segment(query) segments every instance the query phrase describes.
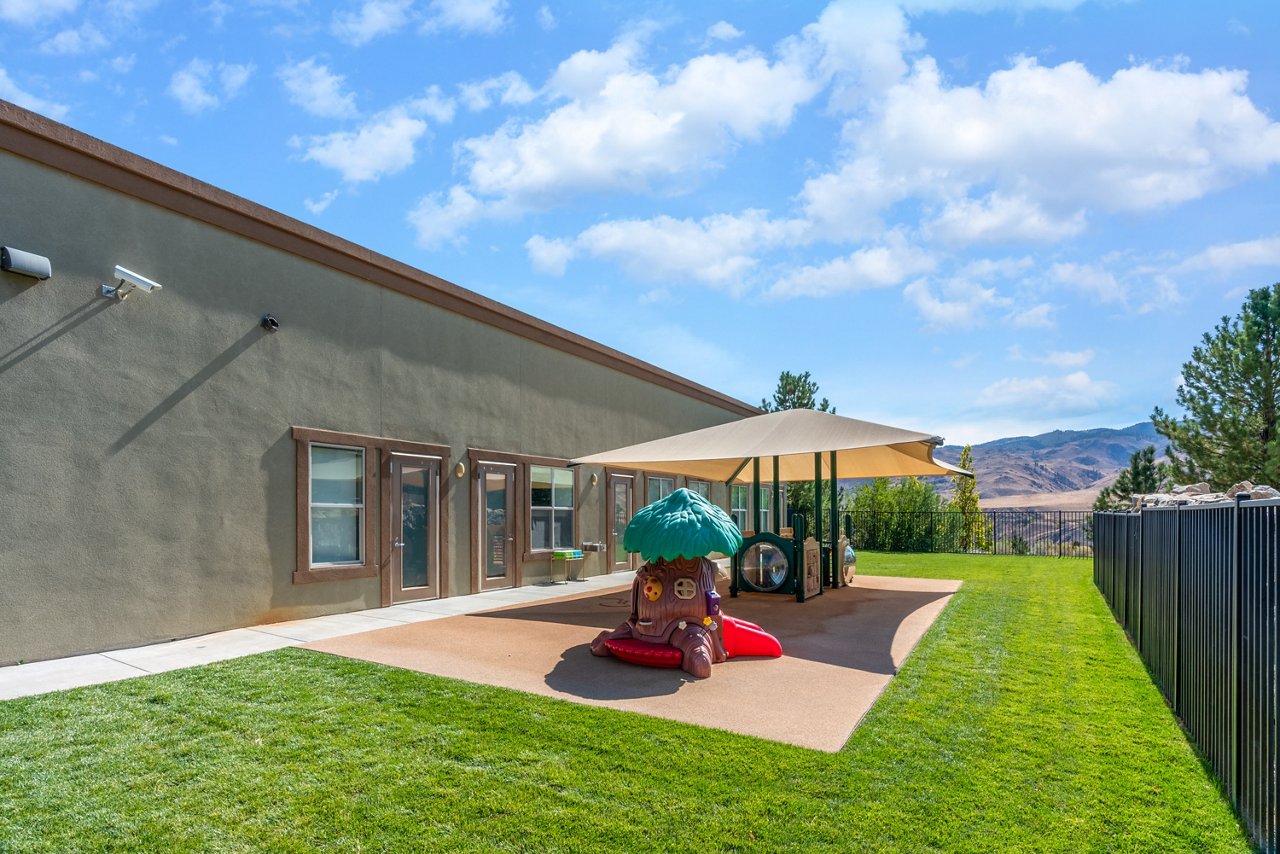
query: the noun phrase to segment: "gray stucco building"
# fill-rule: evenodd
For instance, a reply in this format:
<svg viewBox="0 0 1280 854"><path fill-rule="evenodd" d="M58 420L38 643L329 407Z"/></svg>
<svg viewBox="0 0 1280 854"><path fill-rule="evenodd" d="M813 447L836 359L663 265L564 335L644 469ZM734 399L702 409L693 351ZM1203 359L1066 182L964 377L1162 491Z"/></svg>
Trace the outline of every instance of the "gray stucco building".
<svg viewBox="0 0 1280 854"><path fill-rule="evenodd" d="M0 244L50 258L53 276L45 281L0 271L0 664L103 650L231 628L547 580L552 549L602 543L603 551L586 551L580 571L594 575L630 566L614 542L614 530L649 496L684 484L635 472L566 468L568 458L755 414L753 407L2 101L0 106ZM162 284L163 290L104 299L100 285L118 285L117 265ZM727 506L724 484L690 483ZM279 332L262 328L265 314L279 319Z"/></svg>

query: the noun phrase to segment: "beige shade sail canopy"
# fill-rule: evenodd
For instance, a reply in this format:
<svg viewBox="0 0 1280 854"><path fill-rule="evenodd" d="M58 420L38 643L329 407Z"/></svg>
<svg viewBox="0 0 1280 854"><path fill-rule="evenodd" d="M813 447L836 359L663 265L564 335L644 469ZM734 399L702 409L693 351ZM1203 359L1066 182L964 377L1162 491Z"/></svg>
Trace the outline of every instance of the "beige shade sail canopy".
<svg viewBox="0 0 1280 854"><path fill-rule="evenodd" d="M773 480L772 457L779 457L779 480L783 482L813 481L815 477L814 453L822 453L823 477L830 477L829 453L836 452L835 475L837 479L929 475L973 474L933 458L933 450L942 440L932 434L916 432L807 409L795 409L764 414L728 423L575 459L571 463L627 468L722 482L751 482L752 474L751 459L761 459L761 479Z"/></svg>

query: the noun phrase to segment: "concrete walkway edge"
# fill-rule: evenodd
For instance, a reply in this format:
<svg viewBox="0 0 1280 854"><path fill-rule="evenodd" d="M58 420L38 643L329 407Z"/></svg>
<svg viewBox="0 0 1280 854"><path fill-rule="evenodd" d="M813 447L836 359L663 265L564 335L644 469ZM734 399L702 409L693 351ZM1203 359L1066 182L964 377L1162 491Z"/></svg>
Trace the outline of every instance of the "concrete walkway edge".
<svg viewBox="0 0 1280 854"><path fill-rule="evenodd" d="M86 654L0 668L0 701L147 675L191 667L310 642L394 626L480 612L511 605L537 603L583 593L630 587L635 572L623 572L572 581L503 589L444 599L405 603L386 607L234 629L185 639L99 653Z"/></svg>

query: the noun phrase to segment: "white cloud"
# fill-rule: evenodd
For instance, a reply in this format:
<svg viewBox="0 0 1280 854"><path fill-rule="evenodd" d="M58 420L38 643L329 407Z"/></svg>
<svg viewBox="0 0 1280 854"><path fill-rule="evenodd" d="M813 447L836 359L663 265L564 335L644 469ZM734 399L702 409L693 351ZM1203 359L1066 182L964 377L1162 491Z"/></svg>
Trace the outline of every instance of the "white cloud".
<svg viewBox="0 0 1280 854"><path fill-rule="evenodd" d="M846 256L837 258L818 265L805 266L784 275L769 288L767 296L778 298L805 296L828 296L844 292L891 286L900 283L909 277L933 270L937 260L922 249L910 245L899 231L887 234L883 245L863 247Z"/></svg>
<svg viewBox="0 0 1280 854"><path fill-rule="evenodd" d="M348 118L357 115L355 94L344 90L345 77L331 72L329 68L313 59L284 65L278 69L277 75L283 84L290 101L312 115L327 118Z"/></svg>
<svg viewBox="0 0 1280 854"><path fill-rule="evenodd" d="M503 104L527 104L536 97L536 93L518 72L509 71L498 76L474 83L467 83L459 85L459 98L466 107L473 111L480 111L488 108L496 100Z"/></svg>
<svg viewBox="0 0 1280 854"><path fill-rule="evenodd" d="M735 40L742 37L744 33L736 27L726 21L722 20L710 26L706 32L706 36L709 40L722 41L728 41Z"/></svg>
<svg viewBox="0 0 1280 854"><path fill-rule="evenodd" d="M1014 313L1010 319L1011 324L1018 328L1052 328L1055 324L1052 315L1055 307L1048 303L1042 303Z"/></svg>
<svg viewBox="0 0 1280 854"><path fill-rule="evenodd" d="M539 7L536 15L538 24L543 31L550 31L556 28L557 22L555 17L550 8L546 4Z"/></svg>
<svg viewBox="0 0 1280 854"><path fill-rule="evenodd" d="M453 186L447 194L435 193L421 199L409 213L407 218L415 229L418 244L425 248L435 248L443 243L459 240L463 231L475 222L487 216L498 216L503 214L502 206L485 203L477 199L460 186Z"/></svg>
<svg viewBox="0 0 1280 854"><path fill-rule="evenodd" d="M9 23L25 25L39 24L75 10L79 4L78 0L0 0L0 19Z"/></svg>
<svg viewBox="0 0 1280 854"><path fill-rule="evenodd" d="M907 198L939 199L946 207L925 229L950 243L990 239L1057 239L1081 232L1091 209L1115 212L1150 210L1196 199L1280 162L1280 126L1259 110L1245 94L1246 73L1226 70L1189 71L1140 64L1101 80L1075 61L1049 67L1021 57L1008 68L991 74L981 86L949 86L930 57L918 59L909 75L885 89L869 110L845 128L851 151L843 163L808 182L800 195L807 214L829 234L849 236L872 225L880 212Z"/></svg>
<svg viewBox="0 0 1280 854"><path fill-rule="evenodd" d="M837 0L826 7L815 22L805 27L801 38L791 46L807 55L808 61L815 63L820 78L832 81L831 105L838 109L852 109L878 98L908 72L908 66L904 54L921 48L924 41L911 32L906 18L898 7L891 3L869 3L852 0Z"/></svg>
<svg viewBox="0 0 1280 854"><path fill-rule="evenodd" d="M492 34L502 29L508 23L505 14L508 5L507 0L432 0L430 7L430 16L424 26L424 30L431 31L450 29L463 33Z"/></svg>
<svg viewBox="0 0 1280 854"><path fill-rule="evenodd" d="M574 244L581 252L616 261L633 277L645 279L690 279L740 292L745 286L744 277L758 264L755 253L765 248L786 243L795 236L795 223L770 220L765 211L749 210L740 215L716 215L697 220L679 219L663 216L648 220L621 220L595 224L580 234Z"/></svg>
<svg viewBox="0 0 1280 854"><path fill-rule="evenodd" d="M571 242L560 239L548 239L535 234L525 244L530 261L535 270L549 275L558 276L563 275L568 263L577 253Z"/></svg>
<svg viewBox="0 0 1280 854"><path fill-rule="evenodd" d="M453 120L456 108L454 101L444 96L439 86L434 84L428 88L423 96L409 101L406 107L413 113L427 116L440 124L448 124Z"/></svg>
<svg viewBox="0 0 1280 854"><path fill-rule="evenodd" d="M948 202L940 214L930 221L923 224L923 231L928 238L955 245L967 245L983 242L1024 242L1049 243L1080 234L1086 229L1085 211L1079 210L1059 216L1052 215L1034 202L1024 198L994 192L982 199L960 198Z"/></svg>
<svg viewBox="0 0 1280 854"><path fill-rule="evenodd" d="M358 10L351 12L335 13L331 22L330 31L339 39L355 46L363 46L376 38L396 31L404 27L409 21L412 0L364 0Z"/></svg>
<svg viewBox="0 0 1280 854"><path fill-rule="evenodd" d="M136 55L132 54L116 56L108 62L108 67L113 71L120 74L127 74L132 70L136 62Z"/></svg>
<svg viewBox="0 0 1280 854"><path fill-rule="evenodd" d="M395 107L374 116L357 130L337 132L307 139L304 159L338 171L345 181L352 183L375 181L385 175L397 173L414 163L416 142L427 130L426 122L413 116L403 107Z"/></svg>
<svg viewBox="0 0 1280 854"><path fill-rule="evenodd" d="M215 67L201 59L194 59L172 75L168 91L186 112L196 114L212 109L233 98L242 90L254 71L253 64L244 65L220 63Z"/></svg>
<svg viewBox="0 0 1280 854"><path fill-rule="evenodd" d="M218 67L218 75L224 99L229 99L235 97L247 83L255 69L252 64L241 65L220 63Z"/></svg>
<svg viewBox="0 0 1280 854"><path fill-rule="evenodd" d="M688 189L690 177L717 166L720 158L738 144L788 126L797 107L814 96L818 88L800 66L751 53L702 55L657 75L639 65L641 31L620 37L607 51L579 51L561 63L543 90L552 97L567 101L538 121L508 123L491 135L464 140L457 146L466 169L468 195L503 202L512 209L528 209L560 204L575 194L663 189Z"/></svg>
<svg viewBox="0 0 1280 854"><path fill-rule="evenodd" d="M159 140L166 145L175 146L179 145L179 140L174 136L166 134L159 135Z"/></svg>
<svg viewBox="0 0 1280 854"><path fill-rule="evenodd" d="M1233 273L1237 270L1261 266L1268 267L1280 267L1280 235L1271 237L1232 243L1214 245L1186 259L1174 268L1175 272L1205 270L1223 274Z"/></svg>
<svg viewBox="0 0 1280 854"><path fill-rule="evenodd" d="M41 53L56 55L76 55L101 49L107 45L108 41L99 30L90 23L86 22L78 28L63 30L41 43L40 48Z"/></svg>
<svg viewBox="0 0 1280 854"><path fill-rule="evenodd" d="M1105 303L1114 302L1123 302L1127 295L1127 290L1110 271L1093 265L1070 263L1055 263L1049 271L1052 279L1078 293L1084 293L1092 296L1099 302Z"/></svg>
<svg viewBox="0 0 1280 854"><path fill-rule="evenodd" d="M304 207L310 212L315 215L319 215L325 211L339 195L339 190L332 190L324 193L317 199L307 198L303 201Z"/></svg>
<svg viewBox="0 0 1280 854"><path fill-rule="evenodd" d="M26 109L57 119L65 118L69 108L63 104L43 99L20 88L8 75L4 68L0 66L0 97Z"/></svg>
<svg viewBox="0 0 1280 854"><path fill-rule="evenodd" d="M1096 353L1091 349L1079 351L1050 351L1037 360L1061 369L1080 368L1085 366L1092 362Z"/></svg>
<svg viewBox="0 0 1280 854"><path fill-rule="evenodd" d="M898 0L898 5L913 15L926 12L947 12L962 11L982 13L996 11L1022 12L1037 9L1048 9L1062 11L1069 11L1081 6L1085 0Z"/></svg>
<svg viewBox="0 0 1280 854"><path fill-rule="evenodd" d="M202 10L205 14L209 15L211 25L214 30L218 30L223 27L226 17L234 10L231 6L222 0L211 0Z"/></svg>
<svg viewBox="0 0 1280 854"><path fill-rule="evenodd" d="M589 227L574 238L550 240L538 235L526 244L535 268L560 275L571 258L584 255L615 261L636 278L693 280L739 292L746 288L748 274L759 265L759 254L771 248L798 242L803 236L804 224L797 220L772 220L765 211L749 209L739 214L718 214L695 220L663 216L642 220L609 220Z"/></svg>
<svg viewBox="0 0 1280 854"><path fill-rule="evenodd" d="M148 11L158 5L162 0L105 0L101 5L106 13L118 22L127 23L134 21L144 12Z"/></svg>
<svg viewBox="0 0 1280 854"><path fill-rule="evenodd" d="M977 402L982 408L1064 415L1097 411L1116 394L1113 383L1092 379L1085 371L1077 371L1060 377L1006 378L989 385L980 392Z"/></svg>
<svg viewBox="0 0 1280 854"><path fill-rule="evenodd" d="M903 291L903 296L917 311L926 322L929 329L943 330L975 327L985 323L987 310L992 307L1007 305L1009 301L999 296L995 288L984 287L966 279L951 279L942 286L942 296L938 296L924 279L919 279L908 284Z"/></svg>

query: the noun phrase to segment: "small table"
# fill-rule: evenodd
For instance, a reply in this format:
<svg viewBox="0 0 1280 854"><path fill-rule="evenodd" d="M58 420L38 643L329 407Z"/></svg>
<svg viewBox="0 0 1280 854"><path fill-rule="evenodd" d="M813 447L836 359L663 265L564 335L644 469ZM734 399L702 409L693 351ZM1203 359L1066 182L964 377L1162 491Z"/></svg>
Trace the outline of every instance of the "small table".
<svg viewBox="0 0 1280 854"><path fill-rule="evenodd" d="M570 579L571 572L570 561L582 561L584 558L583 550L558 549L553 551L552 557L553 567L555 562L565 562L565 574L564 583L567 583ZM551 583L557 583L552 572Z"/></svg>

